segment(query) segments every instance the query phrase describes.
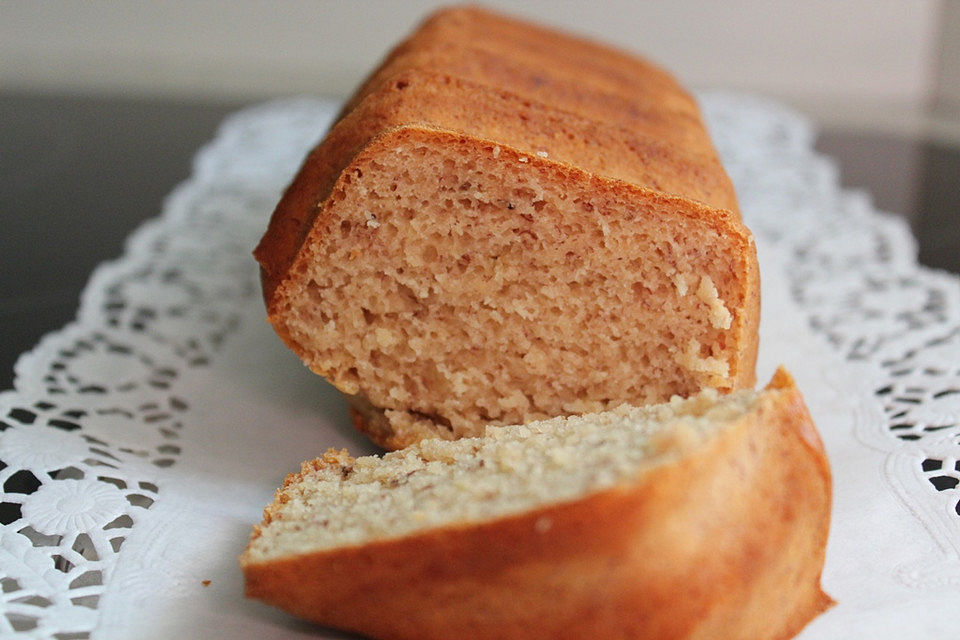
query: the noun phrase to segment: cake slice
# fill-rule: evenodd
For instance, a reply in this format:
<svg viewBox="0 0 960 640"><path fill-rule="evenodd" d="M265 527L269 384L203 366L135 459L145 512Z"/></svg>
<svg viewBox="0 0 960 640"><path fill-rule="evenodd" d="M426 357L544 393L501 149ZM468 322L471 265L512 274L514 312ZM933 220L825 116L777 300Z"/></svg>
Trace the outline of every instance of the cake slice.
<svg viewBox="0 0 960 640"><path fill-rule="evenodd" d="M831 479L823 448L801 397L788 374L779 370L765 391L740 390L723 396L710 389L690 398L642 408L621 407L608 412L488 429L484 436L451 441L432 439L382 457L351 458L345 451L330 451L286 479L241 558L247 594L317 623L381 638L422 640L460 638L717 638L754 640L791 637L832 602L819 588L831 506Z"/></svg>
<svg viewBox="0 0 960 640"><path fill-rule="evenodd" d="M424 438L478 436L487 424L509 424L690 395L707 386L725 391L754 385L759 313L759 279L753 238L739 217L735 195L691 98L668 74L648 63L603 46L475 9L440 11L395 50L366 81L321 144L313 150L279 204L255 254L260 263L269 320L283 340L312 369L349 396L357 426L384 448L400 448Z"/></svg>

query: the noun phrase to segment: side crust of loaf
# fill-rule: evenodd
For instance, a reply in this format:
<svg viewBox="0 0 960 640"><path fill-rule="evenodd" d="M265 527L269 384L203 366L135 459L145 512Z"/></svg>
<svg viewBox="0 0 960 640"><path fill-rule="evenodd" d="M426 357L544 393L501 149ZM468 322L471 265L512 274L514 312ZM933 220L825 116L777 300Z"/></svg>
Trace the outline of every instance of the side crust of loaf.
<svg viewBox="0 0 960 640"><path fill-rule="evenodd" d="M787 374L779 372L769 388L781 390L762 399L759 407L702 447L673 463L654 467L630 482L575 500L492 521L433 529L399 538L257 563L242 557L247 594L315 622L385 639L514 638L670 638L787 639L833 603L819 588L831 507L831 479L823 448L801 397Z"/></svg>

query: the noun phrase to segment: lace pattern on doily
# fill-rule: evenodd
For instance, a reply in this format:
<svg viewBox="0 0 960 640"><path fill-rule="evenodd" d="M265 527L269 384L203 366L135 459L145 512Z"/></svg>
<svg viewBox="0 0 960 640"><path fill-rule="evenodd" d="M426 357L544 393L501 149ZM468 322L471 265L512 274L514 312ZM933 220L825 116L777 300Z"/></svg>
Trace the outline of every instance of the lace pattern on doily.
<svg viewBox="0 0 960 640"><path fill-rule="evenodd" d="M159 498L182 453L182 433L190 428L191 390L182 383L185 370L207 367L228 346L246 305L258 304L257 272L248 253L284 185L337 107L310 99L267 104L228 118L214 141L196 156L193 177L168 197L162 217L145 225L130 238L124 258L97 269L84 293L77 322L46 338L17 364L15 389L0 396L0 481L4 487L0 536L0 582L3 604L0 632L62 638L87 638L97 626L99 602L131 532ZM944 562L960 562L960 287L956 278L917 267L911 235L901 221L875 211L866 195L840 190L835 164L812 151L815 132L806 120L772 103L739 94L702 94L704 110L739 195L745 219L759 238L786 256L792 297L799 303L810 327L863 373L863 400L858 407L857 436L865 445L886 452L888 484L937 541L944 555L923 565L897 567L897 576L905 585L956 584L958 572L944 572Z"/></svg>
<svg viewBox="0 0 960 640"><path fill-rule="evenodd" d="M259 284L249 251L285 184L334 113L335 105L303 100L249 109L226 120L213 143L197 154L192 178L176 189L166 201L162 217L143 226L128 241L124 258L98 268L84 292L77 322L48 337L17 363L15 389L0 396L0 483L4 485L0 555L3 614L0 618L0 635L16 632L45 637L86 639L97 625L97 606L129 534L162 493L165 470L174 468L181 453L181 434L190 411L190 389L180 388L183 370L207 366L228 343L238 324L242 306L258 303Z"/></svg>

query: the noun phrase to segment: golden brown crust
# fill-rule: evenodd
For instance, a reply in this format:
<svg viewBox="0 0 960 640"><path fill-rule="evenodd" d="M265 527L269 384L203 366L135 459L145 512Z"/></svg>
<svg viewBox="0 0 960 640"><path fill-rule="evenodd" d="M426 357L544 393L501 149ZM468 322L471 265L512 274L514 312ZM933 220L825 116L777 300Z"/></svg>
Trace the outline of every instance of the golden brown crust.
<svg viewBox="0 0 960 640"><path fill-rule="evenodd" d="M425 21L416 34L408 40L408 48L429 47L431 43L442 42L467 43L474 47L483 48L517 59L527 59L537 66L565 69L588 82L598 78L613 83L627 94L664 87L667 99L685 98L685 107L696 111L695 102L679 86L669 73L634 55L576 35L544 27L476 7L462 7L440 10Z"/></svg>
<svg viewBox="0 0 960 640"><path fill-rule="evenodd" d="M419 32L408 41L400 45L368 79L344 106L341 117L357 106L362 99L404 73L414 69L447 72L497 90L508 90L524 98L551 104L561 109L597 119L615 121L625 126L648 129L666 120L665 115L687 121L687 126L663 130L668 138L680 137L696 145L708 144L699 122L699 113L695 102L671 77L649 64L637 69L628 82L605 73L605 69L580 69L573 65L561 66L550 52L536 53L507 49L482 40L434 40Z"/></svg>
<svg viewBox="0 0 960 640"><path fill-rule="evenodd" d="M659 466L640 474L636 481L569 502L487 522L434 529L404 537L261 563L243 562L248 594L315 622L381 638L420 639L467 637L512 638L789 638L833 603L819 587L830 514L831 482L825 455L803 400L786 375L778 375L771 387L780 390L763 399L758 410L676 463Z"/></svg>
<svg viewBox="0 0 960 640"><path fill-rule="evenodd" d="M744 275L743 298L740 314L744 321L736 327L734 339L740 348L736 364L735 382L733 388L750 388L756 385L756 363L759 346L759 326L761 314L761 280L755 245L751 234L749 248L740 255L741 264L739 268Z"/></svg>

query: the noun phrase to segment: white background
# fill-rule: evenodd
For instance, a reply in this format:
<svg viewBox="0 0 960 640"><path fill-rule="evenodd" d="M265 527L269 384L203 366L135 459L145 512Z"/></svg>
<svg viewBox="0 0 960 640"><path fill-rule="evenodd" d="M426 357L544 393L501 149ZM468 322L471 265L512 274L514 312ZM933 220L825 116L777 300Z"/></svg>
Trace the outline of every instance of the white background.
<svg viewBox="0 0 960 640"><path fill-rule="evenodd" d="M99 0L76 2L8 0L0 3L0 88L9 90L72 91L211 99L255 99L289 94L346 95L386 50L440 2L430 0L361 1L157 0L146 2ZM827 124L886 129L915 128L941 93L959 94L960 24L958 0L678 0L589 2L534 0L494 0L491 6L595 37L644 54L672 70L686 86L739 88L760 92L798 106Z"/></svg>

